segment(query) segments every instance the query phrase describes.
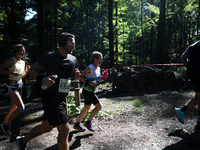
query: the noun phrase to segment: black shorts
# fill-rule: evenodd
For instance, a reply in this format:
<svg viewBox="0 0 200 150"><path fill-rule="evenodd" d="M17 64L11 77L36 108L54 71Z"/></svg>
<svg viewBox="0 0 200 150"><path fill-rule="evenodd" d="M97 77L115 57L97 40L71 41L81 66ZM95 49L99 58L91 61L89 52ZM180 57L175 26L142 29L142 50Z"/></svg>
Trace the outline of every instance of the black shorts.
<svg viewBox="0 0 200 150"><path fill-rule="evenodd" d="M100 102L96 94L93 93L95 92L89 92L84 89L83 89L82 93L85 99L85 103L84 101L85 105L89 105L94 104L95 105L99 103L100 103Z"/></svg>
<svg viewBox="0 0 200 150"><path fill-rule="evenodd" d="M200 92L200 78L195 78L191 79L191 80L194 86L194 91L196 92Z"/></svg>
<svg viewBox="0 0 200 150"><path fill-rule="evenodd" d="M43 92L42 100L44 111L43 120L44 120L48 119L49 125L56 126L68 123L69 122L67 117L66 108L66 98L61 98L57 93L47 92Z"/></svg>

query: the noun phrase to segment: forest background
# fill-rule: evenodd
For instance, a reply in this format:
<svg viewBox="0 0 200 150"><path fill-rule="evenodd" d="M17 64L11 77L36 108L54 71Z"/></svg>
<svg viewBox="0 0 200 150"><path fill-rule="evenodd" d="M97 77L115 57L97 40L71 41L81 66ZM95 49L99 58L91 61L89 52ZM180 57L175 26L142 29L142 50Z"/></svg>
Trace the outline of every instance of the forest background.
<svg viewBox="0 0 200 150"><path fill-rule="evenodd" d="M59 37L62 32L70 32L76 36L76 48L73 53L78 59L80 69L84 69L90 62L90 56L93 50L101 51L105 59L101 68L124 66L136 64L169 63L179 63L181 55L189 45L200 39L200 0L115 0L0 0L0 65L7 59L13 55L12 50L13 45L20 43L26 47L26 57L24 58L27 64L32 64L44 53L52 52L58 49L58 45ZM33 13L33 17L27 19L28 13Z"/></svg>

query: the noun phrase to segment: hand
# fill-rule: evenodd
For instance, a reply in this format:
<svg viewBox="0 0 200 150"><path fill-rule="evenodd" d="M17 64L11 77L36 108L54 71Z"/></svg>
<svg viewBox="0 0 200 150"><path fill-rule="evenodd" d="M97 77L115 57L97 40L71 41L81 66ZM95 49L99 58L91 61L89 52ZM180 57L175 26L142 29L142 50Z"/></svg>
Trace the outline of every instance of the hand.
<svg viewBox="0 0 200 150"><path fill-rule="evenodd" d="M101 79L106 80L108 76L108 71L106 69L103 73L103 76L102 74Z"/></svg>
<svg viewBox="0 0 200 150"><path fill-rule="evenodd" d="M16 73L13 72L13 75L16 77L21 75L22 74Z"/></svg>
<svg viewBox="0 0 200 150"><path fill-rule="evenodd" d="M30 65L26 65L26 71L28 72L30 69L31 68Z"/></svg>
<svg viewBox="0 0 200 150"><path fill-rule="evenodd" d="M104 81L104 79L100 78L99 81L100 83Z"/></svg>
<svg viewBox="0 0 200 150"><path fill-rule="evenodd" d="M79 70L75 68L74 73L74 80L79 80L80 78L80 71Z"/></svg>
<svg viewBox="0 0 200 150"><path fill-rule="evenodd" d="M106 80L108 78L108 74L106 74Z"/></svg>
<svg viewBox="0 0 200 150"><path fill-rule="evenodd" d="M97 83L94 81L90 81L90 84L91 86L95 86Z"/></svg>
<svg viewBox="0 0 200 150"><path fill-rule="evenodd" d="M52 86L55 82L56 81L51 80L51 77L54 77L54 75L50 75L50 76L45 77L42 79L42 83L48 87L48 88Z"/></svg>

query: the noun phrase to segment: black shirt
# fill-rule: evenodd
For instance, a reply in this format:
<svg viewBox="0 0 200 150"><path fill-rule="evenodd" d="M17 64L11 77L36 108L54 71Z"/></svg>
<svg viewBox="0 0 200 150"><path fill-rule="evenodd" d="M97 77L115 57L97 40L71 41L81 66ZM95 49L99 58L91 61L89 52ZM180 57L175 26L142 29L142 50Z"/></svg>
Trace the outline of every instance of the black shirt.
<svg viewBox="0 0 200 150"><path fill-rule="evenodd" d="M76 57L70 54L67 55L67 57L64 57L57 51L52 53L42 55L38 61L39 65L40 65L45 68L47 72L47 76L52 75L58 75L58 77L55 82L55 84L46 90L45 91L59 92L58 91L58 89L60 78L67 79L69 79L70 81L74 69L78 67L78 63Z"/></svg>

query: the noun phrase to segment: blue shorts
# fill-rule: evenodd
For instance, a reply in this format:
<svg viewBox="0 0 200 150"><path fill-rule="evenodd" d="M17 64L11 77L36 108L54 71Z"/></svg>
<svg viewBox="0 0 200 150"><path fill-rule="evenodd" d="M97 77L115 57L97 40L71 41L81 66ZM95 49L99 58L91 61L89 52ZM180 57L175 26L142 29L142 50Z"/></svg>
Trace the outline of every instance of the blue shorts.
<svg viewBox="0 0 200 150"><path fill-rule="evenodd" d="M100 102L96 94L93 93L95 92L89 92L84 89L83 89L82 93L85 99L85 103L84 101L85 105L89 105L94 104L95 105L99 103L100 103Z"/></svg>

